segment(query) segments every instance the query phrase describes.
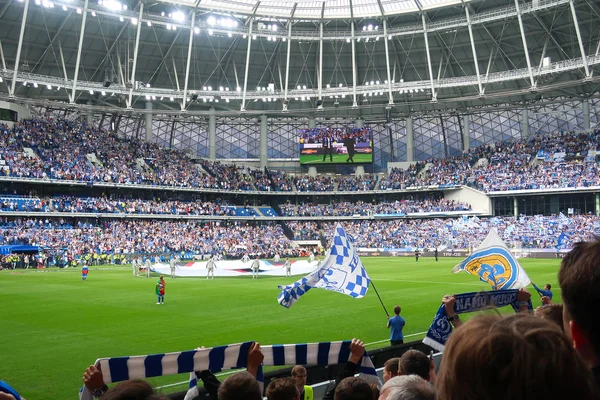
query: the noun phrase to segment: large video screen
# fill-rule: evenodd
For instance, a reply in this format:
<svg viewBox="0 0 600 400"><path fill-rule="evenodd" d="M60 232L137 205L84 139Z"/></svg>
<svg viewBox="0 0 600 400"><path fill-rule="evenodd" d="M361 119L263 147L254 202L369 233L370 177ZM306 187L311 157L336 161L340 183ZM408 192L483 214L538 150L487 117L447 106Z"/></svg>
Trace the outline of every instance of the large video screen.
<svg viewBox="0 0 600 400"><path fill-rule="evenodd" d="M301 165L340 164L367 164L373 162L373 140L372 129L368 127L360 128L315 128L302 130L300 133L299 145L300 151L299 160Z"/></svg>

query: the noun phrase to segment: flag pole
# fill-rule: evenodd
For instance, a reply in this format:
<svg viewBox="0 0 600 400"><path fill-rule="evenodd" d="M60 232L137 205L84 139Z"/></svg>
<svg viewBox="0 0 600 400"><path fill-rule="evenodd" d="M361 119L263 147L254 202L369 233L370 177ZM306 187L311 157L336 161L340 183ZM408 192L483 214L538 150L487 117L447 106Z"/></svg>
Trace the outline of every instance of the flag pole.
<svg viewBox="0 0 600 400"><path fill-rule="evenodd" d="M371 285L373 288L383 308L385 313L386 313L387 317L390 318L390 316L386 308L383 303L381 298L374 284L373 280L370 281Z"/></svg>

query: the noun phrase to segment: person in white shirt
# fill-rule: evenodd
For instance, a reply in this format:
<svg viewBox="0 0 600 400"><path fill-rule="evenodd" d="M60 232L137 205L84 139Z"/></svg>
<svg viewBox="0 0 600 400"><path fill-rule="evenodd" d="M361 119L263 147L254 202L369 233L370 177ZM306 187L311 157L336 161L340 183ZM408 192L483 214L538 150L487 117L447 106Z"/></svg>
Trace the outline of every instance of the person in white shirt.
<svg viewBox="0 0 600 400"><path fill-rule="evenodd" d="M146 270L146 277L148 278L150 277L150 273L151 265L150 256L147 260L146 258L145 266Z"/></svg>
<svg viewBox="0 0 600 400"><path fill-rule="evenodd" d="M175 278L176 269L177 267L176 263L177 261L175 256L173 256L170 260L170 268L171 278Z"/></svg>
<svg viewBox="0 0 600 400"><path fill-rule="evenodd" d="M290 258L286 258L285 264L284 264L286 275L286 277L291 277L291 263L289 259Z"/></svg>
<svg viewBox="0 0 600 400"><path fill-rule="evenodd" d="M248 255L249 254L244 254L243 258L242 259L243 262L246 263L250 261L250 259Z"/></svg>
<svg viewBox="0 0 600 400"><path fill-rule="evenodd" d="M314 262L315 258L314 252L313 254L312 251L309 257L309 259L311 263Z"/></svg>
<svg viewBox="0 0 600 400"><path fill-rule="evenodd" d="M253 262L251 267L252 271L252 278L255 279L255 278L258 279L258 274L260 266L259 259L258 255L257 257Z"/></svg>
<svg viewBox="0 0 600 400"><path fill-rule="evenodd" d="M212 275L212 279L214 280L214 268L216 268L216 264L214 258L211 256L207 262L206 269L207 267L207 279L209 279L209 276Z"/></svg>
<svg viewBox="0 0 600 400"><path fill-rule="evenodd" d="M133 276L137 276L135 275L139 274L137 259L134 258L132 261L132 270Z"/></svg>

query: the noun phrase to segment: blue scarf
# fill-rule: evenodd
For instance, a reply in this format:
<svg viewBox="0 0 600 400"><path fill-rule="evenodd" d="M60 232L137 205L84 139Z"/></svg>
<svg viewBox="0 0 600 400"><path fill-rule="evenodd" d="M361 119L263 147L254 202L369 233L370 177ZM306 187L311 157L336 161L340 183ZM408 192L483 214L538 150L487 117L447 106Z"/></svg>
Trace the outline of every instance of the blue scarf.
<svg viewBox="0 0 600 400"><path fill-rule="evenodd" d="M484 310L494 308L498 308L510 305L517 313L519 310L519 302L517 298L518 289L511 289L509 290L498 290L482 292L473 292L460 294L456 295L456 301L454 307L455 314L459 314ZM445 344L452 332L452 325L448 320L444 304L442 304L438 310L430 327L423 341L423 343L439 351L443 351ZM532 305L530 300L527 307L532 310Z"/></svg>
<svg viewBox="0 0 600 400"><path fill-rule="evenodd" d="M106 358L98 359L95 363L96 367L100 366L105 384L115 383L131 379L140 379L186 373L190 373L189 389L184 399L194 399L198 394L196 378L194 371L208 370L214 373L230 369L247 367L247 352L253 341L244 343L183 352L126 357ZM262 365L266 366L303 365L332 365L347 362L351 355L349 341L260 346L264 357ZM359 363L359 373L370 383L380 384L373 364L366 351ZM92 393L84 386L81 390L79 396L80 400L93 400ZM258 372L257 380L261 386L264 381L264 377L261 366Z"/></svg>

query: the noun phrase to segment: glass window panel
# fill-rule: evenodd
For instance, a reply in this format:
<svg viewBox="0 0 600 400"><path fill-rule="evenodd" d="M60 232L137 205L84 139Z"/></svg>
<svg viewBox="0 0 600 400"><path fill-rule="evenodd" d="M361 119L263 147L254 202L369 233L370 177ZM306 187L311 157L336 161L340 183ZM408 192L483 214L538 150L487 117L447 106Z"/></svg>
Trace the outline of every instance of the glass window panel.
<svg viewBox="0 0 600 400"><path fill-rule="evenodd" d="M581 101L573 101L564 103L548 104L529 110L529 130L531 135L554 133L567 130L574 130L583 129L583 113Z"/></svg>
<svg viewBox="0 0 600 400"><path fill-rule="evenodd" d="M470 147L473 148L483 145L493 144L517 138L521 138L521 110L495 110L490 112L477 113L470 115L470 125L469 129L470 137Z"/></svg>

